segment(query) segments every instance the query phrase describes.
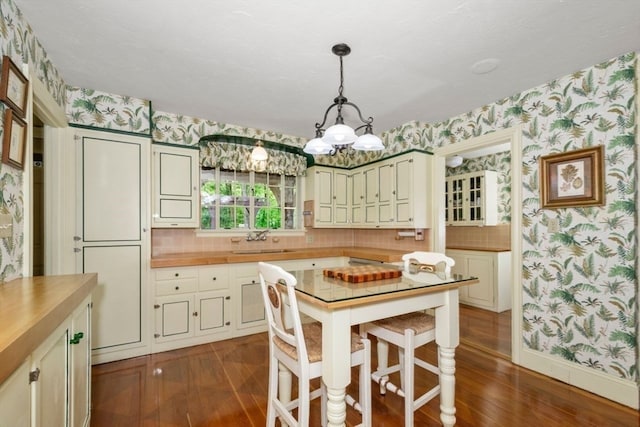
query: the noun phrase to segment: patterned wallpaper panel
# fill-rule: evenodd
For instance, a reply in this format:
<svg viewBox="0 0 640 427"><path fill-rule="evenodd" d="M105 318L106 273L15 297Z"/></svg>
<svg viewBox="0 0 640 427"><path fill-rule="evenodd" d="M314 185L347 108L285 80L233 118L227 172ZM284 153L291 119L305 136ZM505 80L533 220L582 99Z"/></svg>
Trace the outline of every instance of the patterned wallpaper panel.
<svg viewBox="0 0 640 427"><path fill-rule="evenodd" d="M387 149L382 153L353 153L346 156L317 156L317 164L350 167L414 148L426 150L451 144L463 144L468 139L519 124L523 126L523 180L522 185L523 257L522 275L523 297L523 339L529 348L620 378L637 381L638 336L637 278L636 274L637 242L636 123L638 113L635 102L638 91L635 85L637 54L629 53L438 123L410 122L380 134ZM70 88L67 94L64 82L12 0L0 0L0 53L8 55L17 63L28 63L32 71L46 86L62 107L68 102L67 112L72 123L151 135L155 141L188 145L195 145L201 136L218 133L258 138L302 147L309 136L297 137L156 111L149 116L148 102L84 89ZM605 146L606 206L549 210L540 208L538 177L538 158L543 155L597 145ZM3 239L0 248L0 279L10 279L21 274L23 246L23 217L22 172L2 164L0 170L1 203L14 217L14 235L12 239ZM551 219L560 223L559 231L549 229Z"/></svg>
<svg viewBox="0 0 640 427"><path fill-rule="evenodd" d="M31 75L43 82L45 86L59 105L64 106L65 84L57 69L52 64L45 51L22 14L12 0L0 0L0 57L8 55L19 68L23 64L27 64ZM8 239L2 239L0 245L0 282L7 281L22 276L24 244L24 195L22 190L23 182L23 171L0 162L0 212L11 214L13 221L13 236ZM0 142L4 133L4 122L0 119ZM0 103L0 112L4 118L5 105Z"/></svg>
<svg viewBox="0 0 640 427"><path fill-rule="evenodd" d="M498 224L509 224L511 221L511 187L512 183L511 176L511 157L510 152L504 152L471 159L465 159L460 167L452 168L446 168L446 176L453 176L473 172L488 170L498 172L497 182L498 192Z"/></svg>
<svg viewBox="0 0 640 427"><path fill-rule="evenodd" d="M620 378L637 381L638 341L638 315L636 262L638 249L637 238L636 128L638 113L636 105L637 90L636 85L637 53L629 53L439 123L419 125L420 143L427 147L440 147L449 144L463 144L467 139L519 124L523 126L522 139L523 180L522 184L523 258L522 276L523 296L523 337L526 347ZM538 160L540 156L604 144L606 206L582 208L541 209L539 196ZM559 222L559 231L549 228L550 220Z"/></svg>
<svg viewBox="0 0 640 427"><path fill-rule="evenodd" d="M136 98L105 93L96 90L73 87L68 87L66 95L66 113L69 123L77 125L145 135L150 135L151 131L150 115L151 107L149 101Z"/></svg>

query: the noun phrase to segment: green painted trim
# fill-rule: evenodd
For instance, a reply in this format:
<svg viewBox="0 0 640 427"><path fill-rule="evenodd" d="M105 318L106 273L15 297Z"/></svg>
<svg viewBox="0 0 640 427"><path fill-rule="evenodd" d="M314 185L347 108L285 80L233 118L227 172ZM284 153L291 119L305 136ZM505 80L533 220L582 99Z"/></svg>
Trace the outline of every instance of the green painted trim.
<svg viewBox="0 0 640 427"><path fill-rule="evenodd" d="M152 137L151 130L148 134L146 133L134 132L119 130L111 128L105 128L87 125L81 125L73 123L69 123L69 127L72 127L82 129L111 132L111 133L135 136Z"/></svg>
<svg viewBox="0 0 640 427"><path fill-rule="evenodd" d="M214 134L212 135L207 135L200 138L198 145L212 141L213 142L219 142L243 145L252 146L258 141L262 142L265 148L279 151L283 151L305 157L307 162L307 167L312 167L315 163L313 156L306 153L300 148L285 144L272 141L268 141L263 139L238 136L233 136L221 134Z"/></svg>
<svg viewBox="0 0 640 427"><path fill-rule="evenodd" d="M151 140L153 145L164 146L179 148L184 148L189 149L198 150L200 149L199 145L186 145L163 142L155 141Z"/></svg>

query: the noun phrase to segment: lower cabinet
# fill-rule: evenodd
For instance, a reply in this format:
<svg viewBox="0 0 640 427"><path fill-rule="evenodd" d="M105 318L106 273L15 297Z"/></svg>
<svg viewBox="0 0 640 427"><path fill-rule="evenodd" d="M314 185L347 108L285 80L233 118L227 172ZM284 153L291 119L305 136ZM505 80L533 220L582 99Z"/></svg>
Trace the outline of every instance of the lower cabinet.
<svg viewBox="0 0 640 427"><path fill-rule="evenodd" d="M156 301L153 306L155 322L153 352L161 351L223 339L231 337L230 301L231 297L227 278L228 272L227 267L200 268L196 267L182 268L154 269Z"/></svg>
<svg viewBox="0 0 640 427"><path fill-rule="evenodd" d="M90 317L91 301L87 299L46 339L0 387L0 425L15 427L37 427L60 426L82 427L89 426L90 414L91 349L90 342Z"/></svg>
<svg viewBox="0 0 640 427"><path fill-rule="evenodd" d="M445 253L456 261L452 270L452 274L461 274L467 276L475 276L480 280L478 284L461 287L459 293L460 303L469 305L497 312L501 312L510 309L512 305L511 296L511 251L498 252L447 249Z"/></svg>
<svg viewBox="0 0 640 427"><path fill-rule="evenodd" d="M257 262L246 263L172 268L156 268L152 270L154 297L153 309L154 315L154 337L151 352L158 352L267 331L266 316L259 277ZM326 258L274 261L286 270L295 270L333 267L346 265L348 257L330 257Z"/></svg>

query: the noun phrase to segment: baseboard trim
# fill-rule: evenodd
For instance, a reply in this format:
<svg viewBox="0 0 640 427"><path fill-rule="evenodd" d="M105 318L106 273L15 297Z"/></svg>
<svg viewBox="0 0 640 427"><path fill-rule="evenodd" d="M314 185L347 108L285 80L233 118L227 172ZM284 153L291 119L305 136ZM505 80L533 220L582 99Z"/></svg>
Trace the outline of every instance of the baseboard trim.
<svg viewBox="0 0 640 427"><path fill-rule="evenodd" d="M520 349L520 362L521 366L551 377L561 381L637 410L640 408L640 387L635 381L617 378L598 371L580 366L549 355L528 349Z"/></svg>

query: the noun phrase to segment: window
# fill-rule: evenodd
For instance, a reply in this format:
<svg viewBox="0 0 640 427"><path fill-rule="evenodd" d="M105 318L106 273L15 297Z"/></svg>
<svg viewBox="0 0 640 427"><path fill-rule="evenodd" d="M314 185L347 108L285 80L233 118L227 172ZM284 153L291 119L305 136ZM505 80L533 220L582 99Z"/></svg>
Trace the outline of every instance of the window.
<svg viewBox="0 0 640 427"><path fill-rule="evenodd" d="M299 228L296 214L299 205L298 196L298 182L297 177L263 172L244 172L219 168L201 167L201 230L212 230L283 229L289 230Z"/></svg>

